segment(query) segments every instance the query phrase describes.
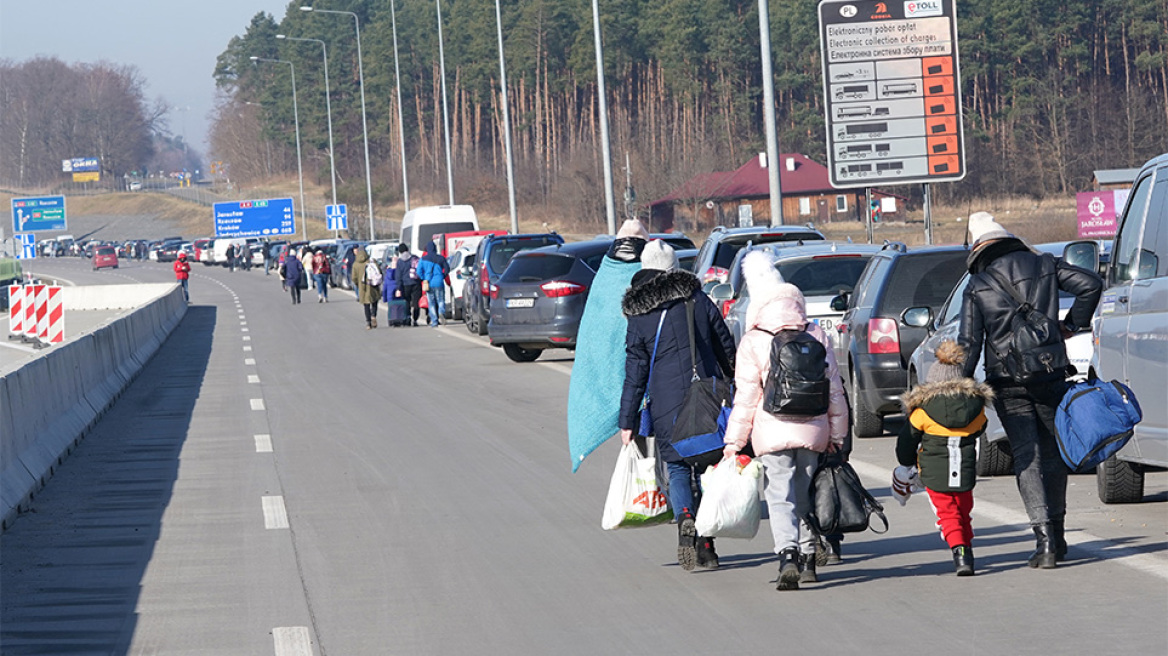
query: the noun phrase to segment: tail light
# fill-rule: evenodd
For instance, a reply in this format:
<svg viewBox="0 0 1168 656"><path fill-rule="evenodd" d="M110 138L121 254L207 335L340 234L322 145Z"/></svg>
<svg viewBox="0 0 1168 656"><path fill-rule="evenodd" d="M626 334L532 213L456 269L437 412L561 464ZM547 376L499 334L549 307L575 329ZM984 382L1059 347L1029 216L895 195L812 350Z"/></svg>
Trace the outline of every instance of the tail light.
<svg viewBox="0 0 1168 656"><path fill-rule="evenodd" d="M487 270L486 262L485 261L481 263L480 290L482 295L488 295L490 292L490 285L489 274Z"/></svg>
<svg viewBox="0 0 1168 656"><path fill-rule="evenodd" d="M540 287L547 297L554 298L569 296L584 293L588 289L583 285L567 281L550 281L542 284Z"/></svg>
<svg viewBox="0 0 1168 656"><path fill-rule="evenodd" d="M489 297L493 300L497 300L499 292L497 285L491 284L489 287Z"/></svg>
<svg viewBox="0 0 1168 656"><path fill-rule="evenodd" d="M723 318L727 317L734 303L733 298L728 300L723 300L720 304L720 310Z"/></svg>
<svg viewBox="0 0 1168 656"><path fill-rule="evenodd" d="M716 279L719 282L725 282L729 275L729 270L721 267L710 266L703 275L702 280L703 283L709 282Z"/></svg>
<svg viewBox="0 0 1168 656"><path fill-rule="evenodd" d="M899 353L900 350L898 328L895 320L886 318L874 318L869 320L868 329L868 343L869 353L876 354Z"/></svg>

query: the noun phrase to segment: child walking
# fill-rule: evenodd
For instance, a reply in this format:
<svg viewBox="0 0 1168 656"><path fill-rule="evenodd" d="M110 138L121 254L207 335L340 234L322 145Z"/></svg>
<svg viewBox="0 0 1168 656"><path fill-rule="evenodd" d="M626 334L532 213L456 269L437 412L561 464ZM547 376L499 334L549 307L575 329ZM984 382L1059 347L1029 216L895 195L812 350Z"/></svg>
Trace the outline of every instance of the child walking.
<svg viewBox="0 0 1168 656"><path fill-rule="evenodd" d="M943 341L935 351L937 362L927 373L926 382L901 397L907 419L898 437L896 452L899 463L905 467L916 466L938 520L937 525L951 550L957 576L972 576L975 572L971 545L973 534L970 515L973 505L973 489L976 479L976 445L986 426L985 405L993 399L991 387L962 375L966 355L962 347L953 341Z"/></svg>

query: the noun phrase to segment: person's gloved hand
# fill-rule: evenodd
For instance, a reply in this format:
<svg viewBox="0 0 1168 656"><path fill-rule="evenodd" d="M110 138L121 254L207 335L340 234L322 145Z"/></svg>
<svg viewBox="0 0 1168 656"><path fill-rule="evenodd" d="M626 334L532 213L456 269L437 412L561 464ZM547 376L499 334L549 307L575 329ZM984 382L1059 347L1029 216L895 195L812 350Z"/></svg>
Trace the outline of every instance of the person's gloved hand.
<svg viewBox="0 0 1168 656"><path fill-rule="evenodd" d="M893 496L901 506L905 505L909 499L912 493L920 489L920 485L917 468L913 467L898 466L893 471L891 490Z"/></svg>

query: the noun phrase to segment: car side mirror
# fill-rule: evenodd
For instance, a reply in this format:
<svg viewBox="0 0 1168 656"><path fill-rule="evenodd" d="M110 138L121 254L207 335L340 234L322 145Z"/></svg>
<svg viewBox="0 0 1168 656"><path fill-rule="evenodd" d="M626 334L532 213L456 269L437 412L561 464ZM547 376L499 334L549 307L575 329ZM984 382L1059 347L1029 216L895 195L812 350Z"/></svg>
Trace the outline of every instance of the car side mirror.
<svg viewBox="0 0 1168 656"><path fill-rule="evenodd" d="M711 295L714 288L720 284L717 280L710 280L703 284L702 289L703 293L707 295Z"/></svg>
<svg viewBox="0 0 1168 656"><path fill-rule="evenodd" d="M906 325L918 328L929 328L931 332L933 321L933 314L931 308L927 307L913 307L905 310L901 316L901 321Z"/></svg>
<svg viewBox="0 0 1168 656"><path fill-rule="evenodd" d="M717 302L727 301L733 299L733 290L731 285L727 283L720 283L714 286L713 286L709 293L710 297Z"/></svg>
<svg viewBox="0 0 1168 656"><path fill-rule="evenodd" d="M830 301L830 306L833 311L842 312L847 310L850 296L850 292L842 292Z"/></svg>
<svg viewBox="0 0 1168 656"><path fill-rule="evenodd" d="M1090 271L1098 271L1100 256L1098 243L1090 240L1071 242L1064 248L1063 255L1063 259L1066 263L1086 269Z"/></svg>

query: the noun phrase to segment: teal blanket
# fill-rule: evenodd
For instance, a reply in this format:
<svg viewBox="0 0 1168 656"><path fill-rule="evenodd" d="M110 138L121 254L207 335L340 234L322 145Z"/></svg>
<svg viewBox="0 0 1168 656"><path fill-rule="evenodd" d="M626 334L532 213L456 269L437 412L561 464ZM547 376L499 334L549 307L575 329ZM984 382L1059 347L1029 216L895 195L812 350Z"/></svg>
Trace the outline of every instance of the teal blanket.
<svg viewBox="0 0 1168 656"><path fill-rule="evenodd" d="M618 420L625 370L625 347L627 321L622 311L621 302L634 274L641 269L641 262L627 263L605 256L592 284L577 336L577 346L570 382L568 402L568 434L572 472L576 471L586 456L619 431Z"/></svg>

